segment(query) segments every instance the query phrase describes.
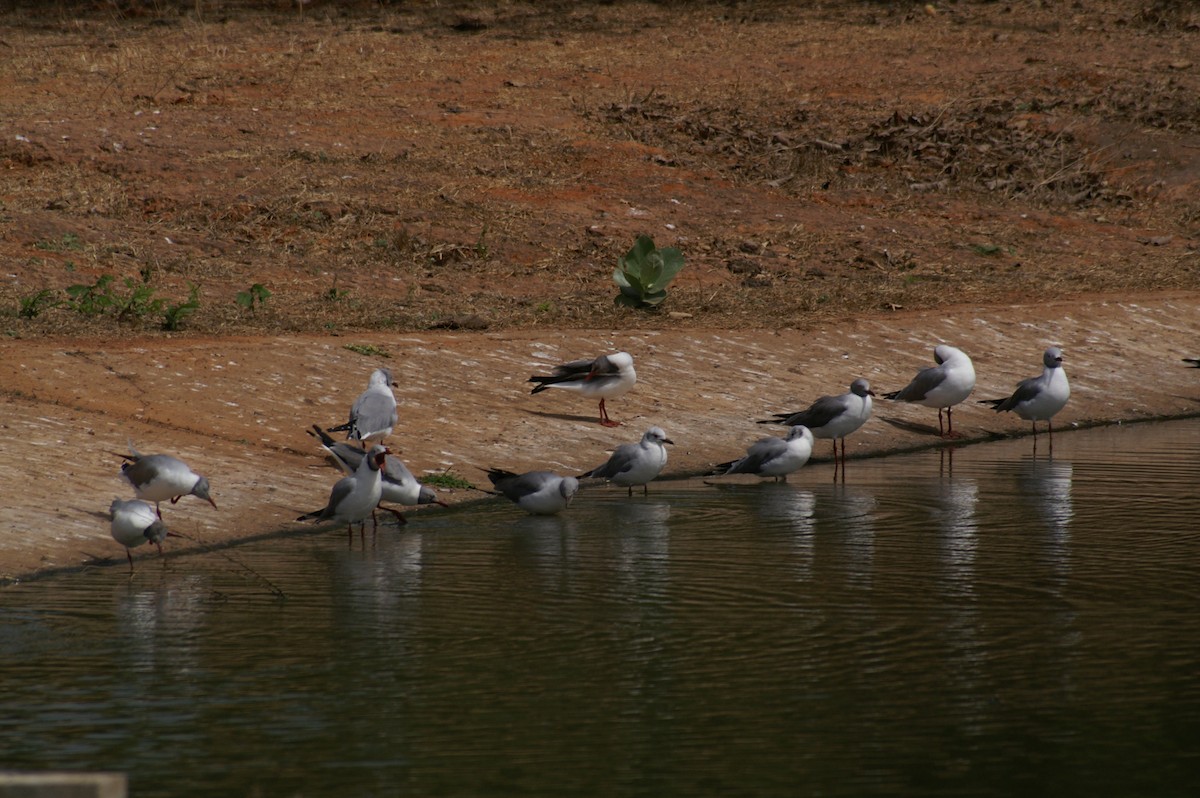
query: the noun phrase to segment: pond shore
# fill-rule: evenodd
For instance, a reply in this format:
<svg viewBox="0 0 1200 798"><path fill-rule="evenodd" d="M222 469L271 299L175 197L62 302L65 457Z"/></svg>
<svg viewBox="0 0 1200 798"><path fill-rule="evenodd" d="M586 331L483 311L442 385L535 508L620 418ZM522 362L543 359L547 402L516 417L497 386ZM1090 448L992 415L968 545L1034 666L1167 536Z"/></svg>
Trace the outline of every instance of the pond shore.
<svg viewBox="0 0 1200 798"><path fill-rule="evenodd" d="M417 474L446 469L472 483L487 485L484 467L576 473L599 464L616 444L635 441L648 426L659 425L676 441L664 478L687 478L740 455L754 439L784 430L753 423L775 412L802 409L820 395L843 393L854 378L866 377L878 395L899 388L932 361L932 346L946 341L972 356L978 380L973 398L954 412L959 445L1029 432L1029 423L974 402L1009 394L1018 380L1040 373L1042 350L1061 345L1072 389L1070 404L1055 418L1055 429L1200 415L1200 369L1187 368L1181 357L1200 357L1200 292L886 314L804 329L757 332L705 331L433 332L239 338L127 338L115 340L7 340L0 344L0 380L7 444L0 455L0 482L8 502L0 527L0 583L91 565L125 566L124 550L108 536L107 509L113 498L134 495L119 474L120 455L131 440L143 453L174 453L209 478L218 511L191 496L162 509L166 523L190 540L168 540L168 550L228 542L301 527L293 518L323 505L337 474L322 459L308 427L339 425L374 367L392 368L401 420L388 444ZM640 381L631 393L609 403L609 414L623 426L610 430L596 423L596 404L564 391L529 396L528 376L564 360L618 350L632 353ZM874 418L846 442L851 459L942 445L935 410L877 400ZM812 461L792 481L829 480L830 443L818 440ZM478 490L438 491L451 505L482 498ZM376 347L374 357L348 350L345 346ZM407 514L418 525L421 512L445 512L435 507ZM143 546L134 558L157 555ZM588 484L586 492L616 489Z"/></svg>

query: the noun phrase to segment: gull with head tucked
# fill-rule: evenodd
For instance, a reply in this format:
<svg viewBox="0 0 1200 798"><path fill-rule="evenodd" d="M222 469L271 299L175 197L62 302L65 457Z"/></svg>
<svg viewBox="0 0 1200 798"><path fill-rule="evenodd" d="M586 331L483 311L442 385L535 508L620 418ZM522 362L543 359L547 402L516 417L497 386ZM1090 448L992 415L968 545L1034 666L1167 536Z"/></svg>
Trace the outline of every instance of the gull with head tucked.
<svg viewBox="0 0 1200 798"><path fill-rule="evenodd" d="M618 397L628 392L635 384L637 379L632 356L623 351L590 359L580 359L556 366L550 375L532 375L527 382L538 383L530 393L535 394L550 388L557 388L575 391L588 398L599 400L600 423L605 426L619 426L619 422L612 421L607 414L605 400Z"/></svg>
<svg viewBox="0 0 1200 798"><path fill-rule="evenodd" d="M720 464L713 470L712 474L751 474L764 477L773 477L778 481L787 481L787 475L799 470L810 458L814 440L811 431L803 425L797 425L790 428L785 438L769 437L758 440L747 449L747 454L740 459Z"/></svg>
<svg viewBox="0 0 1200 798"><path fill-rule="evenodd" d="M938 410L939 434L945 437L954 437L951 412L953 406L962 402L969 396L975 386L976 378L972 362L964 352L954 347L944 344L934 347L934 358L938 365L920 370L909 384L899 391L883 394L886 399L918 404ZM943 429L942 412L944 408L947 423Z"/></svg>

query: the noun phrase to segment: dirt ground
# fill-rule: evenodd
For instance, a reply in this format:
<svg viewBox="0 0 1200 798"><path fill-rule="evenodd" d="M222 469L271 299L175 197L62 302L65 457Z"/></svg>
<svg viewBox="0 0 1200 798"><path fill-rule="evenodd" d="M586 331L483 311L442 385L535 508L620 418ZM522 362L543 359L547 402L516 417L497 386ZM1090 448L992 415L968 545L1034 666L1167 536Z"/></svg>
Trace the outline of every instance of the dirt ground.
<svg viewBox="0 0 1200 798"><path fill-rule="evenodd" d="M169 513L194 537L216 540L273 532L324 501L331 480L303 429L338 422L376 364L397 371L403 421L391 442L418 472L448 470L478 482L478 466L582 468L655 422L681 441L668 470L684 477L737 454L764 429L749 423L764 412L797 408L864 375L882 390L899 388L944 339L975 357L981 395L999 396L1037 369L1041 349L1062 344L1075 390L1063 426L1195 413L1200 377L1177 359L1200 354L1200 9L1170 0L1040 2L438 3L62 2L0 10L0 396L8 444L0 454L0 579L122 557L100 517L113 495L125 495L112 455L132 439L142 450L178 452L211 478L220 512L184 501ZM605 431L569 396L528 396L524 381L539 365L616 349L634 353L641 383L611 409L627 426ZM616 306L613 267L641 233L681 250L687 263L656 310ZM929 411L880 405L880 419L850 440L857 456L930 444ZM1024 425L973 406L960 414L969 440L1022 430ZM463 488L445 494L452 501L481 495Z"/></svg>

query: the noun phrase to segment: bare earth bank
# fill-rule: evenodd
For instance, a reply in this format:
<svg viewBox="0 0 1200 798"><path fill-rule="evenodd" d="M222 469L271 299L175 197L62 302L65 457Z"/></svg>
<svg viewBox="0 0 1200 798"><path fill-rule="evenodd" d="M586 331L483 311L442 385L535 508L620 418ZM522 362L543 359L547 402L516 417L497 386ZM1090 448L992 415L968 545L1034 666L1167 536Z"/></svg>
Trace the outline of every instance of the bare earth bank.
<svg viewBox="0 0 1200 798"><path fill-rule="evenodd" d="M973 399L1005 396L1019 379L1039 373L1041 351L1051 343L1063 347L1073 395L1056 429L1200 414L1200 371L1186 368L1179 358L1199 355L1200 292L1150 296L881 315L805 331L600 331L467 333L439 332L171 340L11 341L0 343L6 445L0 453L0 480L7 509L0 523L0 580L8 581L85 565L124 565L123 550L109 537L106 510L113 497L132 497L117 468L129 439L144 453L174 453L210 479L219 512L190 497L163 509L168 524L193 540L168 540L170 551L197 549L198 542L229 542L298 528L297 514L322 506L336 477L305 430L312 424L340 424L373 367L387 364L395 374L402 421L388 443L418 475L448 469L475 484L487 483L481 467L546 468L574 474L600 463L614 445L635 440L650 424L662 425L677 443L664 478L689 478L741 453L754 438L782 430L753 424L771 412L801 409L821 394L842 393L856 376L867 377L878 394L901 387L931 360L936 342L957 344L973 357L979 379ZM609 430L596 424L594 404L562 391L529 396L527 377L564 360L618 350L632 352L640 380L635 390L608 408L624 426ZM851 457L860 458L939 444L934 410L878 401L874 419L847 441ZM964 443L1028 432L1029 424L969 401L955 415ZM792 481L829 480L829 443L819 440L815 458ZM450 504L487 498L472 489L441 491ZM367 357L344 348L349 344L372 345L392 357Z"/></svg>

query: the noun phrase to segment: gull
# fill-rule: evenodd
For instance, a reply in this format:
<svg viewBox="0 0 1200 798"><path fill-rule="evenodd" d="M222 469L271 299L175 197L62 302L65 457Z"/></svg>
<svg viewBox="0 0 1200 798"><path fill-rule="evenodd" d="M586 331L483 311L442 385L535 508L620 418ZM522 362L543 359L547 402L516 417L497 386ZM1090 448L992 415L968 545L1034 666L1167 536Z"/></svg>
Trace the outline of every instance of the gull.
<svg viewBox="0 0 1200 798"><path fill-rule="evenodd" d="M213 507L217 507L210 495L210 488L207 479L195 473L182 461L166 454L142 455L129 443L130 455L117 455L127 460L121 467L122 476L133 486L136 496L140 499L154 502L157 514L161 519L160 501L169 500L173 505L184 495L195 495L209 502Z"/></svg>
<svg viewBox="0 0 1200 798"><path fill-rule="evenodd" d="M788 475L798 470L810 459L814 440L812 432L805 425L793 425L785 438L769 437L760 439L747 448L747 454L740 459L720 464L713 470L712 474L734 474L743 473L766 477L775 477L776 481L786 481Z"/></svg>
<svg viewBox="0 0 1200 798"><path fill-rule="evenodd" d="M381 442L392 432L398 420L397 404L391 388L395 385L390 370L386 368L380 368L373 371L369 379L368 387L355 400L351 408L348 423L333 428L329 431L348 431L347 439L358 440L365 446Z"/></svg>
<svg viewBox="0 0 1200 798"><path fill-rule="evenodd" d="M528 512L535 515L548 515L557 513L566 509L580 486L576 477L563 477L548 471L534 471L518 474L500 468L489 468L488 474L489 479L499 492Z"/></svg>
<svg viewBox="0 0 1200 798"><path fill-rule="evenodd" d="M939 435L954 437L951 412L953 406L965 400L973 390L976 380L975 372L970 358L962 351L954 347L943 344L934 347L934 359L938 365L921 370L905 388L883 395L886 399L913 403L938 409ZM946 426L943 430L942 409L946 410Z"/></svg>
<svg viewBox="0 0 1200 798"><path fill-rule="evenodd" d="M445 503L438 500L435 492L430 488L421 484L399 458L389 453L386 457L381 477L381 501L408 506L431 504L448 507ZM309 433L320 440L323 448L343 471L349 474L355 473L366 453L362 448L346 442L337 442L315 423ZM400 524L408 523L403 515L394 508L384 508L395 516Z"/></svg>
<svg viewBox="0 0 1200 798"><path fill-rule="evenodd" d="M380 502L382 495L381 471L388 451L383 446L375 445L361 459L354 473L343 477L333 486L328 503L324 508L299 516L298 521L312 520L342 522L347 523L348 531L352 535L352 524L359 521L365 529L365 520Z"/></svg>
<svg viewBox="0 0 1200 798"><path fill-rule="evenodd" d="M1040 376L1021 380L1011 396L1001 399L980 400L980 403L991 405L996 412L1014 411L1020 418L1031 421L1036 441L1037 421L1046 421L1052 442L1052 417L1066 405L1070 395L1069 383L1062 365L1063 355L1060 349L1053 346L1045 350L1043 356L1044 370Z"/></svg>
<svg viewBox="0 0 1200 798"><path fill-rule="evenodd" d="M531 393L536 394L549 388L560 388L576 391L586 397L599 400L600 423L604 426L619 426L619 422L612 421L606 411L605 399L618 397L629 391L636 384L636 376L631 355L624 351L600 356L592 360L580 359L556 366L550 376L531 376L528 381L538 383Z"/></svg>
<svg viewBox="0 0 1200 798"><path fill-rule="evenodd" d="M843 478L845 463L845 437L862 426L871 417L873 393L867 380L859 377L850 384L850 392L836 396L821 396L807 410L791 413L778 413L771 419L763 420L756 423L780 423L790 426L803 425L809 429L814 438L833 439L834 449L835 479L838 465L838 440L841 439L841 459Z"/></svg>
<svg viewBox="0 0 1200 798"><path fill-rule="evenodd" d="M131 549L149 542L155 544L160 554L162 553L161 542L170 534L155 509L148 502L136 499L132 500L123 500L116 497L110 506L111 534L114 540L125 547L131 575L134 569Z"/></svg>
<svg viewBox="0 0 1200 798"><path fill-rule="evenodd" d="M628 495L632 496L634 486L642 485L644 495L648 494L648 482L657 477L667 463L668 455L664 444L674 444L660 427L652 426L642 437L640 442L624 444L617 447L605 463L579 476L579 478L603 478L617 485L628 487Z"/></svg>

